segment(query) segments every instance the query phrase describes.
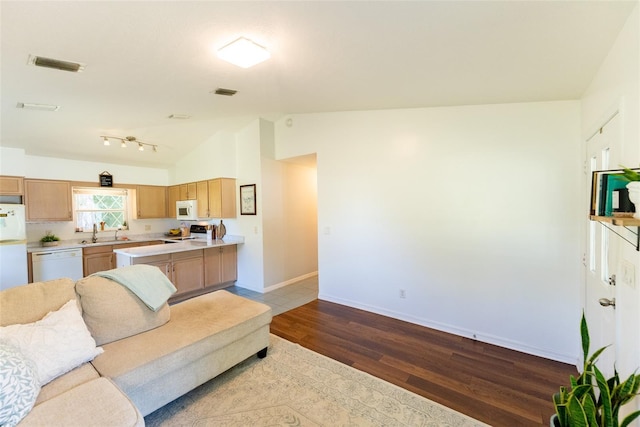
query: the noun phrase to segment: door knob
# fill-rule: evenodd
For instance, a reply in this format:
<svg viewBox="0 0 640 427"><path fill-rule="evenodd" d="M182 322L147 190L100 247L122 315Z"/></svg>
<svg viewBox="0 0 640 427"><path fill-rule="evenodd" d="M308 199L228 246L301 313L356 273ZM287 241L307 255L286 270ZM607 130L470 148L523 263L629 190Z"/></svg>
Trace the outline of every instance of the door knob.
<svg viewBox="0 0 640 427"><path fill-rule="evenodd" d="M610 299L604 298L599 299L600 306L606 307L610 306L614 308L615 308L616 303L615 302L615 298Z"/></svg>

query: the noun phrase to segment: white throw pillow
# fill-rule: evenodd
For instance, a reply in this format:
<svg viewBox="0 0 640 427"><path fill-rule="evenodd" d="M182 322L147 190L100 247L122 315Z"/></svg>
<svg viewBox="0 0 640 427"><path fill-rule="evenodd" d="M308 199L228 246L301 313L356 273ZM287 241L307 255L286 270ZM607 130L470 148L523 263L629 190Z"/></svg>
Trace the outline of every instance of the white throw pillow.
<svg viewBox="0 0 640 427"><path fill-rule="evenodd" d="M75 300L71 300L62 306L59 310L48 313L42 320L28 324L17 324L0 327L0 340L7 341L20 349L25 356L35 362L40 383L44 385L59 376L86 362L90 361L103 352L102 348L96 346L96 342L88 331Z"/></svg>
<svg viewBox="0 0 640 427"><path fill-rule="evenodd" d="M37 377L36 367L33 361L26 358L16 347L11 345L7 342L0 342L0 425L10 427L17 425L32 409L40 391L40 384Z"/></svg>

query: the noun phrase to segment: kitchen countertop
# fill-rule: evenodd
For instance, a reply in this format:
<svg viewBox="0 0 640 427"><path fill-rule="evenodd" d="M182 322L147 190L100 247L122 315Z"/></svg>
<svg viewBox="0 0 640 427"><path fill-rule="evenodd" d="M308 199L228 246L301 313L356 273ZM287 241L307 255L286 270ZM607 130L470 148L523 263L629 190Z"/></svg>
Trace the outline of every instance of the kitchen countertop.
<svg viewBox="0 0 640 427"><path fill-rule="evenodd" d="M161 240L162 241L170 241L174 242L176 240L168 239L163 235L159 236L149 235L134 238L130 238L114 240L109 240L101 238L95 243L90 242L90 239L83 243L84 240L61 240L57 246L43 247L40 242L28 243L27 248L27 253L47 252L72 249L78 249L109 245L117 246L117 245L133 243L141 243ZM224 240L211 241L214 242L220 242L220 244L210 246L219 246L227 244L233 244L244 243L244 238L240 236L233 236L227 235ZM150 245L153 246L175 246L185 242L191 242L195 240L188 240L177 243L170 243L159 245ZM196 242L205 242L205 244L199 244L200 247L207 247L206 240L197 239Z"/></svg>
<svg viewBox="0 0 640 427"><path fill-rule="evenodd" d="M181 252L225 246L234 245L244 243L244 237L240 236L228 236L223 239L211 240L199 239L180 241L176 243L170 243L129 248L119 249L113 249L116 254L126 255L134 258L168 254L172 253Z"/></svg>

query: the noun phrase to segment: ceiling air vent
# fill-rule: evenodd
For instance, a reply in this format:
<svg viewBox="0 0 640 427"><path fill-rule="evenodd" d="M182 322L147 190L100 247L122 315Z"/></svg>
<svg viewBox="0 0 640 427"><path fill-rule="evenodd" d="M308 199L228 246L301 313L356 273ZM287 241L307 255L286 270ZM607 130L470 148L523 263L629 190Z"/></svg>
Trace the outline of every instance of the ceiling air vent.
<svg viewBox="0 0 640 427"><path fill-rule="evenodd" d="M56 105L44 104L28 103L18 102L16 108L35 110L46 111L58 111L60 107L60 106Z"/></svg>
<svg viewBox="0 0 640 427"><path fill-rule="evenodd" d="M228 89L222 88L218 88L213 92L217 95L232 96L236 94L237 92L237 90Z"/></svg>
<svg viewBox="0 0 640 427"><path fill-rule="evenodd" d="M42 67L55 69L72 72L80 72L84 70L85 64L48 58L43 57L34 55L29 56L28 64L31 65Z"/></svg>

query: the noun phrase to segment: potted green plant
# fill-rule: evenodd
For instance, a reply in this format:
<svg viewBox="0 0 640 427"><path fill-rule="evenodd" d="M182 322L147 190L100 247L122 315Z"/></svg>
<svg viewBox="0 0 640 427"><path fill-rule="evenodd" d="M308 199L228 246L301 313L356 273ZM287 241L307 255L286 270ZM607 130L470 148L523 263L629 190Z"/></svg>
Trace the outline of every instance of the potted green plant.
<svg viewBox="0 0 640 427"><path fill-rule="evenodd" d="M597 359L607 347L600 348L589 357L590 339L586 320L583 312L580 327L584 364L582 373L576 378L572 375L570 379L570 389L562 386L559 391L552 396L556 412L551 419L551 427L601 426L614 427L624 427L629 426L631 422L640 416L640 411L636 411L628 415L619 424L618 420L620 408L637 396L640 388L640 374L632 374L622 383L614 367L614 375L607 380L595 364Z"/></svg>
<svg viewBox="0 0 640 427"><path fill-rule="evenodd" d="M44 237L41 238L40 241L43 244L41 245L46 247L50 246L55 246L59 244L59 242L60 238L52 233L51 232L47 232Z"/></svg>

